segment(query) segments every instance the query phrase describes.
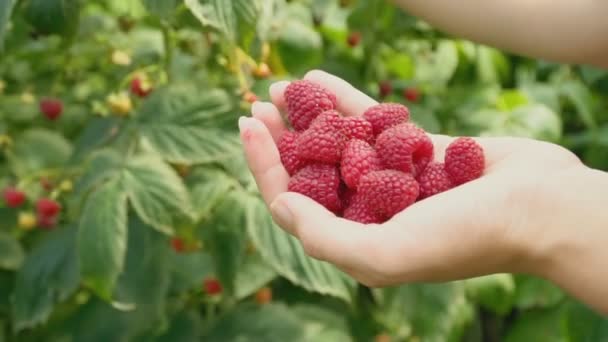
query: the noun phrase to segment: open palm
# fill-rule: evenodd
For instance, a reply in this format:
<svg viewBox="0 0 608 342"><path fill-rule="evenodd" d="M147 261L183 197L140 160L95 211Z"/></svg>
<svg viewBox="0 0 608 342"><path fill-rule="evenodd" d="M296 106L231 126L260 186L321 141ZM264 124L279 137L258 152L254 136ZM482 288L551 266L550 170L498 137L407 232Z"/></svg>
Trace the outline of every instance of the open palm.
<svg viewBox="0 0 608 342"><path fill-rule="evenodd" d="M542 246L530 246L543 235L541 227L551 224L550 219L536 214L539 210L552 210L544 199L559 180L557 176L580 163L576 156L557 145L519 138L480 138L476 140L484 147L486 158L486 172L482 178L414 204L382 225L364 225L337 217L322 206L305 196L287 192L289 177L281 162L276 142L286 129L281 113L285 106L283 93L289 82L279 82L270 88L272 103L255 103L252 109L253 118L242 118L239 123L246 156L260 191L278 224L301 241L306 253L315 258L333 263L359 281L370 286L382 286L415 281L445 281L498 272L533 272L534 259L542 257ZM321 71L311 71L305 78L334 92L338 98L338 110L347 116L358 116L377 102L340 79ZM431 135L436 151L436 159L442 161L445 149L453 138L441 135Z"/></svg>

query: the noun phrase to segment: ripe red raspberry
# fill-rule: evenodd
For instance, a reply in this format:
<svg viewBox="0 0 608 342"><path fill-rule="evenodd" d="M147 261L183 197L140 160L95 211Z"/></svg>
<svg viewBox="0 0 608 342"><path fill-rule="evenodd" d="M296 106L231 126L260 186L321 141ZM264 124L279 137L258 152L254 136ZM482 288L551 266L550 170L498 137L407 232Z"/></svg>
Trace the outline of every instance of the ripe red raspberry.
<svg viewBox="0 0 608 342"><path fill-rule="evenodd" d="M171 245L173 249L176 253L181 253L185 251L186 249L185 243L183 239L179 238L174 238L172 239L171 240Z"/></svg>
<svg viewBox="0 0 608 342"><path fill-rule="evenodd" d="M445 165L442 163L430 163L425 169L417 178L420 189L420 199L424 199L449 190L453 188L454 186L447 173L445 170Z"/></svg>
<svg viewBox="0 0 608 342"><path fill-rule="evenodd" d="M409 174L394 170L384 170L371 172L361 178L358 189L358 193L371 209L383 217L390 218L415 203L419 195L419 185L411 174Z"/></svg>
<svg viewBox="0 0 608 342"><path fill-rule="evenodd" d="M404 98L411 102L413 102L415 103L419 101L421 96L421 95L420 91L416 88L406 88L403 93Z"/></svg>
<svg viewBox="0 0 608 342"><path fill-rule="evenodd" d="M347 208L351 203L356 194L356 190L347 187L346 184L342 183L340 187L339 193L342 203L342 208Z"/></svg>
<svg viewBox="0 0 608 342"><path fill-rule="evenodd" d="M348 45L352 48L353 48L359 45L362 39L362 34L359 32L351 32L348 36L347 41Z"/></svg>
<svg viewBox="0 0 608 342"><path fill-rule="evenodd" d="M45 218L54 217L61 211L61 205L55 201L51 199L46 198L38 199L36 206L38 215Z"/></svg>
<svg viewBox="0 0 608 342"><path fill-rule="evenodd" d="M297 139L295 144L298 157L304 160L315 161L330 164L336 164L340 162L342 152L347 141L346 137L341 131L331 124L331 120L321 117L321 120L315 120L309 129L302 133Z"/></svg>
<svg viewBox="0 0 608 342"><path fill-rule="evenodd" d="M52 121L57 120L61 115L63 111L63 103L61 100L54 98L45 98L40 101L40 110L43 115L48 119Z"/></svg>
<svg viewBox="0 0 608 342"><path fill-rule="evenodd" d="M25 203L26 197L25 193L14 188L10 187L10 188L5 189L4 194L3 192L4 201L7 207L11 208L15 208L19 207Z"/></svg>
<svg viewBox="0 0 608 342"><path fill-rule="evenodd" d="M37 224L39 228L46 229L50 229L54 228L57 224L57 216L48 216L40 215L40 212L37 216Z"/></svg>
<svg viewBox="0 0 608 342"><path fill-rule="evenodd" d="M373 142L374 136L373 132L373 128L370 122L361 117L343 117L341 121L341 128L347 139L348 140L355 139L359 139L368 142Z"/></svg>
<svg viewBox="0 0 608 342"><path fill-rule="evenodd" d="M379 84L379 94L380 98L384 98L390 95L393 91L393 87L391 82L386 80L385 81L381 81Z"/></svg>
<svg viewBox="0 0 608 342"><path fill-rule="evenodd" d="M309 129L315 129L325 131L339 131L344 134L347 141L353 139L358 139L372 142L374 138L372 125L368 121L361 117L345 117L335 110L330 110L322 113L312 122Z"/></svg>
<svg viewBox="0 0 608 342"><path fill-rule="evenodd" d="M385 220L373 210L363 198L359 195L355 195L352 199L351 204L345 208L343 217L346 219L364 224L383 223Z"/></svg>
<svg viewBox="0 0 608 342"><path fill-rule="evenodd" d="M264 287L256 292L255 297L255 301L260 305L264 305L270 303L272 300L273 292L272 294L272 289L268 287Z"/></svg>
<svg viewBox="0 0 608 342"><path fill-rule="evenodd" d="M203 285L203 289L206 294L212 296L221 294L223 290L223 288L219 280L215 278L208 278L204 280Z"/></svg>
<svg viewBox="0 0 608 342"><path fill-rule="evenodd" d="M377 136L387 129L409 121L410 116L409 109L401 104L391 103L383 103L370 108L363 114L364 118L372 124L374 133Z"/></svg>
<svg viewBox="0 0 608 342"><path fill-rule="evenodd" d="M329 110L323 112L316 117L310 124L309 129L317 129L323 131L338 131L342 129L342 123L344 118L342 116L338 111L334 110Z"/></svg>
<svg viewBox="0 0 608 342"><path fill-rule="evenodd" d="M138 77L136 77L132 79L130 87L132 93L137 96L141 98L144 98L148 96L152 91L153 90L152 86L148 80L144 78Z"/></svg>
<svg viewBox="0 0 608 342"><path fill-rule="evenodd" d="M340 178L338 169L335 166L322 164L314 164L305 167L293 176L290 180L288 187L289 191L299 193L309 197L319 203L332 212L337 213L341 210L341 202L339 196Z"/></svg>
<svg viewBox="0 0 608 342"><path fill-rule="evenodd" d="M416 175L420 173L433 160L434 154L434 147L432 142L424 131L412 123L406 123L388 129L378 136L376 144L376 148L384 167Z"/></svg>
<svg viewBox="0 0 608 342"><path fill-rule="evenodd" d="M282 163L290 176L294 175L298 171L307 165L308 163L306 160L302 159L297 155L296 146L296 141L301 134L302 133L288 131L283 134L279 140L277 145L281 158Z"/></svg>
<svg viewBox="0 0 608 342"><path fill-rule="evenodd" d="M290 123L296 131L302 131L307 129L315 118L320 114L325 111L336 109L337 101L336 96L327 90L316 84L305 80L300 80L290 84L285 91L284 95L287 106L288 116Z"/></svg>
<svg viewBox="0 0 608 342"><path fill-rule="evenodd" d="M356 189L361 177L372 171L382 170L380 158L374 148L365 141L354 139L349 142L343 152L341 163L341 172L343 180L348 187L352 189Z"/></svg>
<svg viewBox="0 0 608 342"><path fill-rule="evenodd" d="M445 169L455 185L460 185L478 178L482 176L485 166L485 158L483 149L474 139L467 137L460 137L450 144L446 150L445 159Z"/></svg>

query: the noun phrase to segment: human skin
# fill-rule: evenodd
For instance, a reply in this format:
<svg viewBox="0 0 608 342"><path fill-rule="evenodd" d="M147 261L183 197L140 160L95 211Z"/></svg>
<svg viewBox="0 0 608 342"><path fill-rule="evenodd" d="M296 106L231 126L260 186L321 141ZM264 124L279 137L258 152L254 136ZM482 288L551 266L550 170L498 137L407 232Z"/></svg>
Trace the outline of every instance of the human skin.
<svg viewBox="0 0 608 342"><path fill-rule="evenodd" d="M605 38L608 34L608 21L606 15L608 8L608 1L586 0L571 1L563 0L512 0L496 1L474 0L455 1L447 0L392 0L398 5L413 14L424 19L434 26L451 34L522 55L567 63L588 64L608 68L608 42Z"/></svg>
<svg viewBox="0 0 608 342"><path fill-rule="evenodd" d="M572 153L558 145L522 138L475 138L484 148L486 159L486 171L480 179L416 203L384 224L367 226L338 217L307 197L287 191L289 176L281 163L276 142L286 128L280 113L285 107L283 95L287 82L281 82L271 86L272 103L256 102L252 108L252 117L241 117L239 124L246 158L262 195L276 222L285 230L299 239L306 253L314 258L332 263L365 285L379 287L405 283L449 281L496 273L517 273L532 274L549 279L599 311L608 313L608 246L608 211L602 208L608 197L608 174L587 167ZM338 97L338 109L345 115L357 117L376 102L341 79L321 71L311 71L304 77L334 92ZM453 138L441 135L430 135L435 145L437 160L442 160L446 146Z"/></svg>

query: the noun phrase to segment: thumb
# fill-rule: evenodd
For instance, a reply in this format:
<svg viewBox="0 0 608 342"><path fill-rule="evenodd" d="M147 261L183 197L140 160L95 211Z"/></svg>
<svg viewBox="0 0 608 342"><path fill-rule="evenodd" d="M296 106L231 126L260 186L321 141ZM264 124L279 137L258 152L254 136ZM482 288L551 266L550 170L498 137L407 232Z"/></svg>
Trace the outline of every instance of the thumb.
<svg viewBox="0 0 608 342"><path fill-rule="evenodd" d="M287 192L280 195L271 203L270 208L274 219L281 227L296 237L300 237L301 233L306 229L313 229L322 225L326 224L337 217L320 204L308 197L297 193Z"/></svg>
<svg viewBox="0 0 608 342"><path fill-rule="evenodd" d="M287 192L278 196L270 206L272 214L276 222L284 229L298 238L307 254L312 257L351 269L361 264L361 247L374 241L373 237L378 237L378 230L366 229L365 225L340 218L315 201L300 194Z"/></svg>

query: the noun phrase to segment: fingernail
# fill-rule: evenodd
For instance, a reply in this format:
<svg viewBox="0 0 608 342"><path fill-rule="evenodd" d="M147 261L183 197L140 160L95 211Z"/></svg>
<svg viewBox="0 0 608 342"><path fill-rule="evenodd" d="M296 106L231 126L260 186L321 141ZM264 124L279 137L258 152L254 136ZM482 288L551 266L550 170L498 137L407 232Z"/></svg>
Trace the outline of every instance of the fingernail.
<svg viewBox="0 0 608 342"><path fill-rule="evenodd" d="M271 205L271 211L276 223L283 228L288 229L292 227L293 223L293 215L291 211L288 207L283 201L279 200L275 200Z"/></svg>
<svg viewBox="0 0 608 342"><path fill-rule="evenodd" d="M257 112L259 112L262 110L261 106L263 106L263 102L259 101L257 101L252 104L251 111L253 116L256 116L256 114L261 114Z"/></svg>
<svg viewBox="0 0 608 342"><path fill-rule="evenodd" d="M273 93L275 90L276 89L284 87L286 87L291 82L285 81L278 81L280 82L276 82L270 85L269 90L270 93Z"/></svg>
<svg viewBox="0 0 608 342"><path fill-rule="evenodd" d="M253 128L253 126L255 123L253 118L243 116L239 118L238 125L241 132L243 132L249 129Z"/></svg>

